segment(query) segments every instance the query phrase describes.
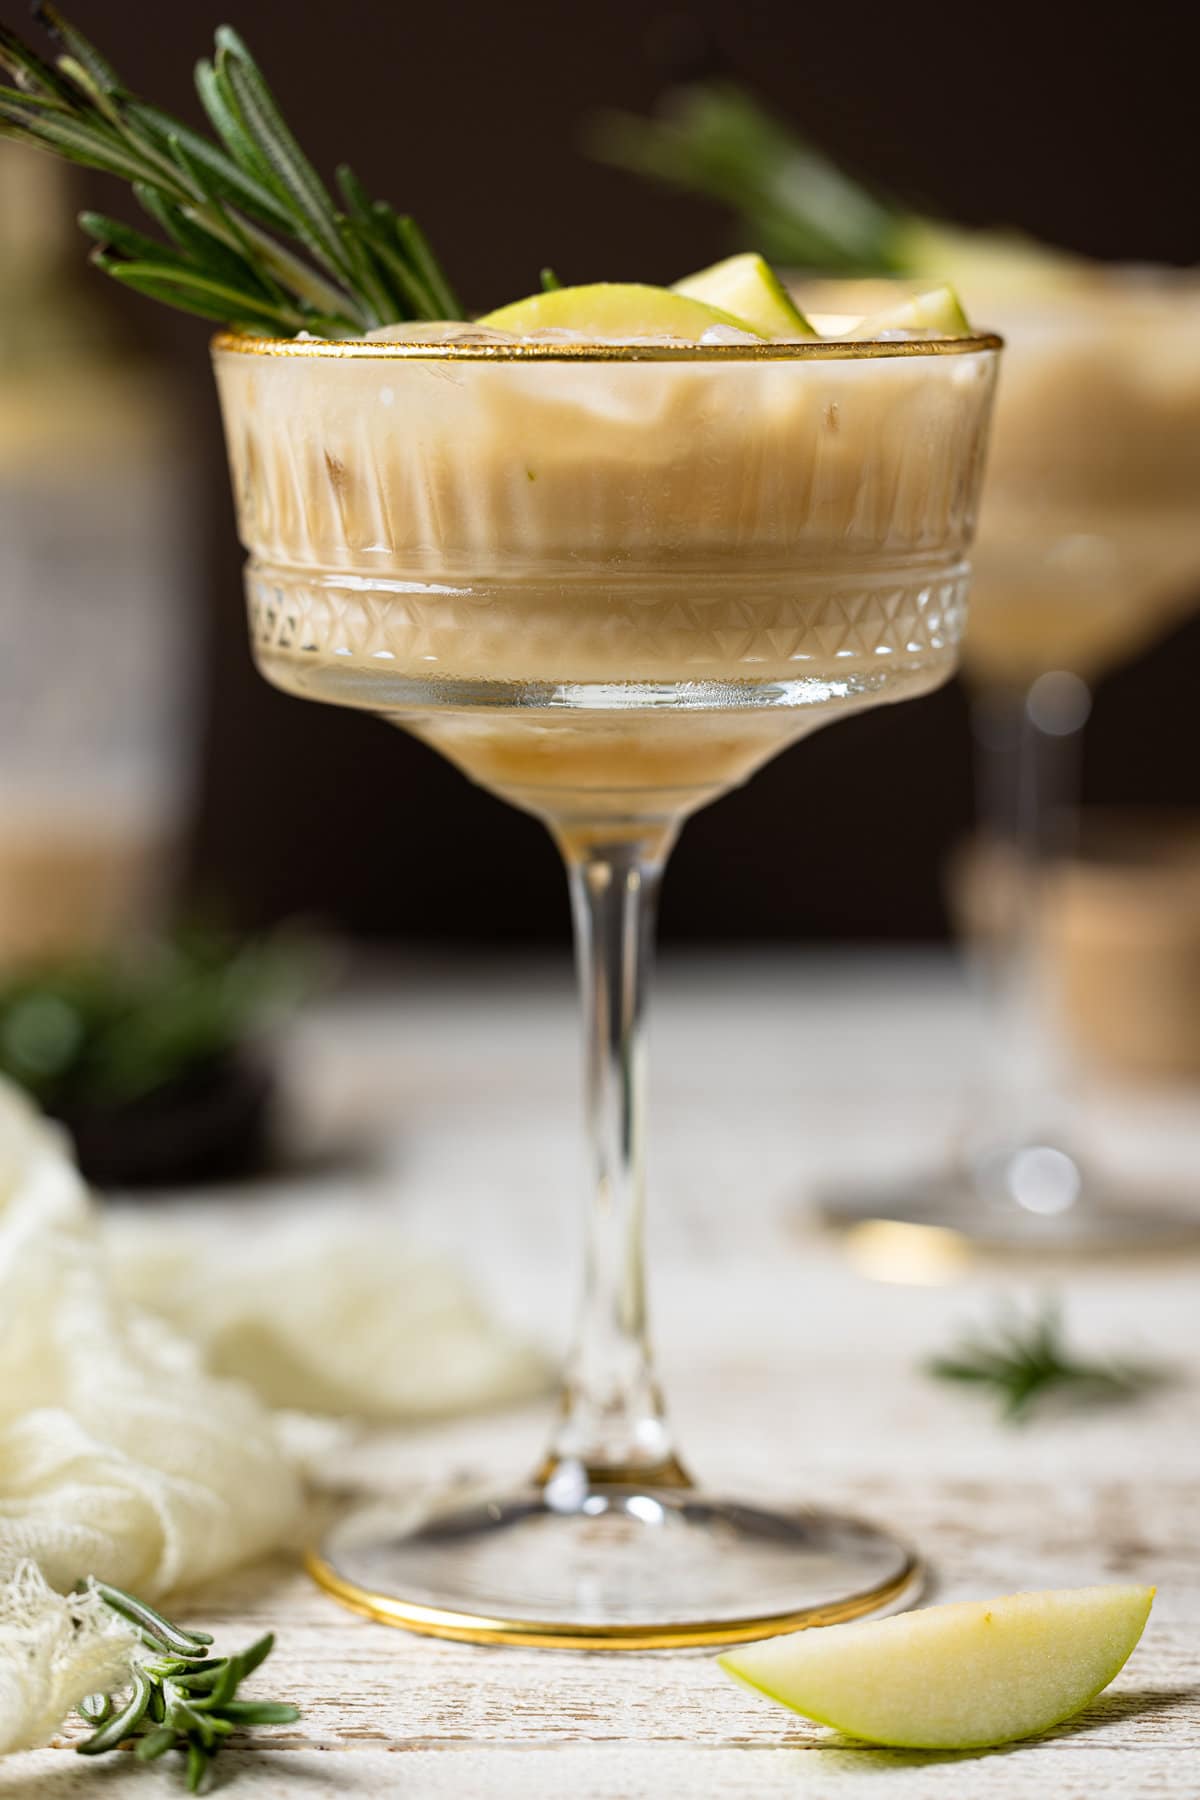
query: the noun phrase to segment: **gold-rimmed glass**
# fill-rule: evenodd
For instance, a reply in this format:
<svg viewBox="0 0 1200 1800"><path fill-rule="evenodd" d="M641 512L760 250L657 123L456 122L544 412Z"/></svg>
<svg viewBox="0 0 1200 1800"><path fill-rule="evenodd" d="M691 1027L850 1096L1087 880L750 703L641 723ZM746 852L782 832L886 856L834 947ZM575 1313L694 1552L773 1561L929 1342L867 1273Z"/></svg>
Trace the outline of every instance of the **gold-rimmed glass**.
<svg viewBox="0 0 1200 1800"><path fill-rule="evenodd" d="M418 1630L475 1640L613 1648L730 1641L897 1606L916 1590L915 1557L883 1530L801 1505L775 1511L707 1494L694 1485L676 1448L650 1358L641 1242L645 1122L644 1019L655 901L664 863L684 818L790 743L837 716L932 689L952 672L963 624L971 537L999 342L993 337L872 343L595 345L474 341L335 343L219 339L214 350L242 537L255 657L269 680L297 695L368 709L432 743L480 784L544 820L562 849L571 885L585 1029L585 1095L591 1177L582 1304L557 1425L538 1473L518 1491L409 1496L349 1513L311 1559L315 1575L351 1607Z"/></svg>
<svg viewBox="0 0 1200 1800"><path fill-rule="evenodd" d="M1200 270L1078 264L1031 291L998 285L989 310L1004 330L1007 350L976 546L971 615L961 657L974 734L978 797L976 842L957 864L953 898L989 1003L990 1074L958 1125L946 1161L895 1184L843 1190L828 1196L827 1212L843 1222L874 1218L949 1228L991 1247L1049 1252L1159 1248L1196 1236L1198 1218L1183 1193L1168 1195L1104 1168L1070 1100L1070 1070L1059 1066L1055 1013L1062 1002L1047 945L1058 867L1076 854L1087 720L1102 681L1179 626L1200 601ZM885 305L878 284L866 283L858 297L866 305ZM819 304L820 289L798 283L803 298Z"/></svg>

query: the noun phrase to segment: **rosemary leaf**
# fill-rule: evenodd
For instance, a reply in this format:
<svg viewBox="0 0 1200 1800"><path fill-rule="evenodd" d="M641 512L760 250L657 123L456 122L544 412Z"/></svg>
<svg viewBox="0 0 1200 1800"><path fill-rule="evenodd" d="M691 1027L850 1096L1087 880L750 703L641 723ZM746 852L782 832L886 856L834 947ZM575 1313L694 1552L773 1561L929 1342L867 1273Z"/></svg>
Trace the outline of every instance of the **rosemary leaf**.
<svg viewBox="0 0 1200 1800"><path fill-rule="evenodd" d="M85 70L90 81L106 94L120 94L125 90L116 71L79 29L70 23L54 5L42 0L33 8L34 16L53 38L64 45L70 57Z"/></svg>
<svg viewBox="0 0 1200 1800"><path fill-rule="evenodd" d="M274 1647L274 1633L268 1632L244 1651L239 1653L233 1660L239 1669L239 1680L243 1679L255 1670L270 1654Z"/></svg>
<svg viewBox="0 0 1200 1800"><path fill-rule="evenodd" d="M223 144L231 162L270 198L270 223L272 219L285 223L290 230L292 222L291 210L277 189L269 165L241 120L228 85L212 62L202 58L195 67L196 90L210 122Z"/></svg>
<svg viewBox="0 0 1200 1800"><path fill-rule="evenodd" d="M104 249L117 251L123 256L136 261L160 261L175 267L188 268L187 258L183 254L121 222L99 213L89 211L78 214L78 222L82 230Z"/></svg>
<svg viewBox="0 0 1200 1800"><path fill-rule="evenodd" d="M742 89L728 82L698 83L668 92L655 119L608 111L592 121L587 137L589 150L600 160L675 187L714 199L737 214L766 255L777 261L830 274L862 275L899 273L894 248L903 210L868 190Z"/></svg>
<svg viewBox="0 0 1200 1800"><path fill-rule="evenodd" d="M349 165L343 164L336 169L336 181L350 216L368 228L372 222L372 206L368 195L363 185Z"/></svg>
<svg viewBox="0 0 1200 1800"><path fill-rule="evenodd" d="M232 98L232 109L251 138L260 159L266 165L281 196L287 199L298 221L304 225L311 242L336 272L347 273L344 247L338 230L333 204L320 179L287 126L264 79L239 36L228 26L218 28L217 80L226 99Z"/></svg>
<svg viewBox="0 0 1200 1800"><path fill-rule="evenodd" d="M202 1656L202 1647L213 1643L210 1635L186 1630L175 1625L147 1603L108 1583L93 1580L90 1585L99 1595L106 1605L164 1648L183 1658Z"/></svg>
<svg viewBox="0 0 1200 1800"><path fill-rule="evenodd" d="M12 109L14 115L19 113L31 121L31 126L35 128L39 116L54 114L70 117L70 109L52 95L36 94L17 87L0 84L0 105Z"/></svg>
<svg viewBox="0 0 1200 1800"><path fill-rule="evenodd" d="M20 40L0 22L0 69L7 69L19 86L31 92L51 96L68 105L74 103L70 87L55 70Z"/></svg>
<svg viewBox="0 0 1200 1800"><path fill-rule="evenodd" d="M228 1719L244 1724L287 1723L295 1722L300 1716L299 1710L289 1703L229 1701L224 1708L225 1715Z"/></svg>
<svg viewBox="0 0 1200 1800"><path fill-rule="evenodd" d="M445 277L423 232L411 216L402 216L395 219L394 228L409 262L432 296L435 310L430 316L447 320L460 318L464 315L461 304Z"/></svg>
<svg viewBox="0 0 1200 1800"><path fill-rule="evenodd" d="M125 106L125 116L143 137L157 143L174 155L173 144L177 144L192 166L202 169L208 186L224 200L235 204L260 223L278 229L288 227L288 216L268 187L258 181L233 159L196 132L141 99L130 99Z"/></svg>
<svg viewBox="0 0 1200 1800"><path fill-rule="evenodd" d="M140 1737L135 1746L135 1754L140 1761L154 1761L174 1747L177 1741L177 1733L171 1728L163 1725Z"/></svg>
<svg viewBox="0 0 1200 1800"><path fill-rule="evenodd" d="M241 329L282 328L288 333L304 329L306 320L296 311L271 305L257 296L239 291L213 279L187 270L178 271L156 262L138 263L106 259L94 254L93 261L115 279L145 296L176 309L191 312L221 323L232 323Z"/></svg>
<svg viewBox="0 0 1200 1800"><path fill-rule="evenodd" d="M382 202L372 202L351 170L339 171L338 185L349 212L341 213L286 122L263 76L238 34L225 26L217 32L215 61L198 64L195 83L216 142L129 92L108 60L52 6L41 6L37 15L64 47L53 67L0 25L0 71L12 84L0 86L0 137L22 139L66 160L116 176L130 185L169 241L162 244L93 212L83 227L100 245L91 260L121 283L161 302L241 329L289 335L305 329L342 337L402 318L462 317L460 306L422 231Z"/></svg>
<svg viewBox="0 0 1200 1800"><path fill-rule="evenodd" d="M240 1677L237 1657L227 1660L222 1668L218 1669L212 1682L203 1692L196 1692L193 1688L188 1704L195 1711L215 1710L222 1708L233 1699Z"/></svg>
<svg viewBox="0 0 1200 1800"><path fill-rule="evenodd" d="M233 1657L206 1657L203 1650L212 1643L208 1634L182 1629L133 1596L94 1580L89 1585L111 1609L137 1628L144 1642L157 1649L177 1650L183 1654L153 1657L133 1667L130 1693L115 1707L111 1695L89 1695L78 1710L97 1729L77 1748L82 1755L95 1756L114 1749L132 1738L137 1759L152 1762L173 1749L184 1752L188 1791L197 1792L207 1776L214 1757L235 1732L258 1725L290 1723L299 1718L298 1709L290 1703L236 1699L238 1687L274 1647L271 1633ZM200 1680L207 1679L203 1693L194 1690Z"/></svg>
<svg viewBox="0 0 1200 1800"><path fill-rule="evenodd" d="M130 183L154 177L154 170L127 148L123 140L106 130L82 125L69 115L56 110L32 111L39 103L33 96L22 96L19 103L10 101L5 93L0 93L0 115L19 127L24 134L73 162L118 176Z"/></svg>
<svg viewBox="0 0 1200 1800"><path fill-rule="evenodd" d="M243 219L242 228L256 255L285 288L314 310L314 316L307 321L308 330L319 331L322 321L333 322L333 336L346 336L361 328L361 321L352 296L330 282L288 248Z"/></svg>
<svg viewBox="0 0 1200 1800"><path fill-rule="evenodd" d="M209 1753L196 1742L188 1743L187 1754L187 1788L190 1793L195 1794L199 1792L207 1774L210 1757Z"/></svg>
<svg viewBox="0 0 1200 1800"><path fill-rule="evenodd" d="M337 230L355 288L363 295L368 309L365 323L370 327L379 326L395 314L395 300L380 272L379 266L369 244L364 241L355 221L339 216L337 223Z"/></svg>
<svg viewBox="0 0 1200 1800"><path fill-rule="evenodd" d="M202 206L180 208L183 218L208 238L233 250L249 271L255 282L269 298L286 305L287 293L260 254L250 235L252 228L227 206L204 166L197 163L175 134L171 136L168 145L172 156L195 191L203 196ZM332 294L335 305L339 296Z"/></svg>
<svg viewBox="0 0 1200 1800"><path fill-rule="evenodd" d="M1058 1307L1049 1303L1030 1318L1006 1318L996 1323L989 1333L969 1332L948 1352L928 1360L924 1369L933 1378L985 1391L998 1403L1002 1417L1011 1422L1022 1421L1051 1398L1076 1407L1131 1400L1169 1380L1169 1372L1156 1365L1121 1359L1086 1359L1067 1345Z"/></svg>
<svg viewBox="0 0 1200 1800"><path fill-rule="evenodd" d="M64 56L59 59L59 69L90 98L99 111L119 130L121 126L121 115L106 90L95 82L86 68L72 57Z"/></svg>
<svg viewBox="0 0 1200 1800"><path fill-rule="evenodd" d="M285 299L277 285L267 288L256 268L236 249L232 249L215 236L212 231L189 218L183 209L164 198L159 191L139 183L134 191L139 203L160 226L184 258L185 264L195 274L201 273L236 290L277 304Z"/></svg>
<svg viewBox="0 0 1200 1800"><path fill-rule="evenodd" d="M133 1673L133 1691L126 1704L85 1741L77 1747L79 1754L88 1756L101 1754L113 1749L135 1733L147 1711L153 1689L151 1679L141 1670L135 1669Z"/></svg>
<svg viewBox="0 0 1200 1800"><path fill-rule="evenodd" d="M396 319L426 319L439 317L433 297L408 264L397 247L380 233L361 226L356 218L346 221L350 229L366 237L373 255L389 283L394 299L392 310Z"/></svg>

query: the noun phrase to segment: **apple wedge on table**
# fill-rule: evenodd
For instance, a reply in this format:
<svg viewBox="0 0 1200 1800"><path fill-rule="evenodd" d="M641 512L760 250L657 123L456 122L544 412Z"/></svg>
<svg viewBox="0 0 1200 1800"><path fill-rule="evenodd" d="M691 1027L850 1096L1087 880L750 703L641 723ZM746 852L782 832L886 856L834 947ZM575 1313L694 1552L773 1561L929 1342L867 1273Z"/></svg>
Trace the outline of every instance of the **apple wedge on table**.
<svg viewBox="0 0 1200 1800"><path fill-rule="evenodd" d="M1079 1712L1115 1678L1138 1643L1147 1622L1155 1590L1145 1586L1098 1586L1013 1595L988 1602L951 1603L885 1619L811 1629L732 1650L717 1659L726 1671L752 1688L809 1718L866 1741L903 1748L952 1750L990 1747L1038 1734Z"/></svg>

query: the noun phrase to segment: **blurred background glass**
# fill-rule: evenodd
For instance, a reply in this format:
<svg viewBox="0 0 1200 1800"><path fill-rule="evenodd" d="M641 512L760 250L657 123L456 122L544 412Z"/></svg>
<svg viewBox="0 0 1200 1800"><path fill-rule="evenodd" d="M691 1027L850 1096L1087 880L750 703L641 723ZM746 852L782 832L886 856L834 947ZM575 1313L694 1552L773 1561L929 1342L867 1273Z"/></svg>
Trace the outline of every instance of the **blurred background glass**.
<svg viewBox="0 0 1200 1800"><path fill-rule="evenodd" d="M879 307L890 282L953 281L971 317L1004 331L1008 343L977 545L963 675L975 740L977 827L973 843L957 855L952 887L961 929L991 990L994 1084L961 1126L952 1160L890 1190L835 1198L832 1211L953 1225L990 1239L1042 1245L1143 1237L1156 1222L1091 1168L1085 1139L1075 1137L1045 1022L1048 1001L1077 1036L1089 1005L1109 1023L1109 1047L1123 1029L1107 1015L1115 990L1090 992L1073 949L1078 909L1062 910L1064 862L1078 855L1083 733L1098 682L1136 659L1196 611L1200 576L1200 280L1182 268L1102 261L1014 230L970 229L873 181L862 184L725 70L667 90L650 118L609 111L592 134L599 156L672 189L700 194L728 208L746 239L769 244L809 314L844 314L846 327ZM1160 977L1157 995L1124 994L1139 1005L1142 1033L1172 1034ZM1053 940L1074 967L1073 981L1054 980L1041 951ZM1169 1050L1141 1065L1177 1066ZM1058 933L1047 934L1047 915L1057 907ZM1178 1222L1168 1213L1157 1223L1174 1233Z"/></svg>

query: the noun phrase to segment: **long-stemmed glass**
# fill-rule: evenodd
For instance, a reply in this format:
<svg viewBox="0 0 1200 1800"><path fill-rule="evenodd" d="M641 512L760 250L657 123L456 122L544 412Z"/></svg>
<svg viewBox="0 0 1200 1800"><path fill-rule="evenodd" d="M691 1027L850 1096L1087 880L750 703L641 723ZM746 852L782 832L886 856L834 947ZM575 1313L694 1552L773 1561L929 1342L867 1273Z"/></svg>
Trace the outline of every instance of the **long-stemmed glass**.
<svg viewBox="0 0 1200 1800"><path fill-rule="evenodd" d="M982 879L965 883L964 914L977 918L981 969L990 995L995 1075L947 1166L894 1189L831 1197L831 1211L948 1225L982 1239L1027 1246L1128 1244L1181 1231L1178 1212L1121 1194L1081 1147L1058 1073L1038 944L1040 882L1047 865L1070 851L1080 789L1082 737L1096 681L1184 618L1200 596L1200 278L1188 272L1092 269L1057 291L1022 302L999 294L991 308L1009 343L975 553L971 620L962 652L976 742Z"/></svg>
<svg viewBox="0 0 1200 1800"><path fill-rule="evenodd" d="M988 337L877 343L585 345L458 336L419 344L217 340L216 363L243 542L255 654L267 678L297 695L368 709L431 742L480 784L545 820L565 855L573 901L584 1018L587 1127L592 1176L582 1303L557 1426L538 1474L518 1492L427 1497L357 1510L335 1528L311 1563L316 1577L353 1608L415 1629L473 1640L604 1647L728 1641L897 1606L914 1591L919 1566L907 1548L873 1526L803 1508L779 1512L710 1496L694 1487L676 1448L650 1358L643 1273L644 1022L655 893L681 821L785 746L835 717L930 690L951 672L964 619L967 565L999 340Z"/></svg>

